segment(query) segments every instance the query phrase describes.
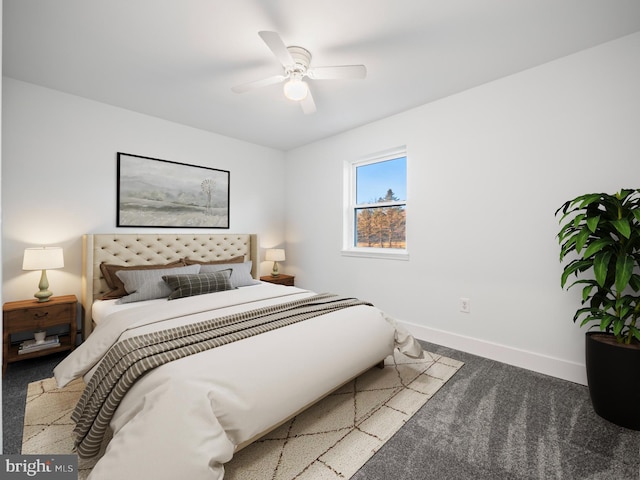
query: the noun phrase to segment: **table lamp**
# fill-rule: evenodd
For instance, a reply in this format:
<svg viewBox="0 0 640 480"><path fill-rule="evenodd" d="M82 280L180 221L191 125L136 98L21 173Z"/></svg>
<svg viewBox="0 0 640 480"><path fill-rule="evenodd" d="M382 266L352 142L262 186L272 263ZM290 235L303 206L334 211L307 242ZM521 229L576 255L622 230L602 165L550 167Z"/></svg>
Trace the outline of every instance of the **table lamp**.
<svg viewBox="0 0 640 480"><path fill-rule="evenodd" d="M268 261L273 261L273 268L271 274L273 277L277 277L279 275L278 266L278 261L285 261L285 253L284 249L266 249L266 255L265 259Z"/></svg>
<svg viewBox="0 0 640 480"><path fill-rule="evenodd" d="M50 300L52 292L48 290L49 286L46 270L51 269L64 268L63 251L62 247L35 247L31 248L26 248L24 253L22 270L42 270L39 286L39 291L33 295L38 299L38 302L45 302Z"/></svg>

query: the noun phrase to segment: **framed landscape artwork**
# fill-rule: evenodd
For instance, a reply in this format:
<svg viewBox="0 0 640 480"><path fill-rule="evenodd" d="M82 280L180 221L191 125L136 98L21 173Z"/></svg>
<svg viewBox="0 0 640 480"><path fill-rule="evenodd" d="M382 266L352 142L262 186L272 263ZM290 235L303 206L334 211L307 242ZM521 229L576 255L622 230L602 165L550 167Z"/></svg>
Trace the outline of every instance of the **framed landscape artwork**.
<svg viewBox="0 0 640 480"><path fill-rule="evenodd" d="M117 152L117 227L171 227L194 228L229 228L229 207L230 171L223 170Z"/></svg>

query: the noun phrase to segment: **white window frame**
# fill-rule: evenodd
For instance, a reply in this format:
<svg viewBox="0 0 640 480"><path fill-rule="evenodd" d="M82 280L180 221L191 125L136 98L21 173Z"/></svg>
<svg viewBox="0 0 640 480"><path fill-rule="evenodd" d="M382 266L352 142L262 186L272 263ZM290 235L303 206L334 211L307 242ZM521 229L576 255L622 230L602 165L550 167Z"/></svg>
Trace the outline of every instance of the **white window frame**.
<svg viewBox="0 0 640 480"><path fill-rule="evenodd" d="M353 160L344 161L344 182L343 247L341 254L346 256L402 260L409 260L408 243L408 232L405 232L405 249L372 247L358 247L354 245L355 232L356 228L355 221L355 209L364 207L368 205L356 205L356 168L403 157L407 157L407 197L409 197L408 187L409 165L406 146L401 146ZM377 207L384 206L395 206L401 204L405 207L405 219L408 219L408 198L402 201L385 203L385 202L373 204Z"/></svg>

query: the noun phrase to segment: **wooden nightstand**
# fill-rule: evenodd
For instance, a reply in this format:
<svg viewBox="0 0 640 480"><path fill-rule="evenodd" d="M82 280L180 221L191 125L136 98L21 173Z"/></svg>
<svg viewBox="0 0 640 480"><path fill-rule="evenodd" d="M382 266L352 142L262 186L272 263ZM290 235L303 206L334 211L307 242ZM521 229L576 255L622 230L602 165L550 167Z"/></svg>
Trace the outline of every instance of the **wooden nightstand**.
<svg viewBox="0 0 640 480"><path fill-rule="evenodd" d="M281 274L276 277L269 275L259 277L261 281L288 286L294 286L294 282L295 276L283 274Z"/></svg>
<svg viewBox="0 0 640 480"><path fill-rule="evenodd" d="M39 302L35 300L28 300L8 302L3 305L3 375L8 363L46 355L75 348L76 336L76 311L77 299L75 295L53 297L47 302ZM27 333L63 325L69 325L69 334L60 334L60 342L59 346L22 354L18 353L19 345L11 345L11 335L25 332Z"/></svg>

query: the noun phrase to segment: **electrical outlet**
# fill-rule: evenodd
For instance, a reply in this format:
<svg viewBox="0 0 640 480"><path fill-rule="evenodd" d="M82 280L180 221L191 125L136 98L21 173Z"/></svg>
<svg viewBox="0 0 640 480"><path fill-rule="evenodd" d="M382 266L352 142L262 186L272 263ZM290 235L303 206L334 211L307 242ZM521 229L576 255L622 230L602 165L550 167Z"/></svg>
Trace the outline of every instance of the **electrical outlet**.
<svg viewBox="0 0 640 480"><path fill-rule="evenodd" d="M459 301L460 308L460 312L466 313L470 313L470 299L468 298L461 297Z"/></svg>

